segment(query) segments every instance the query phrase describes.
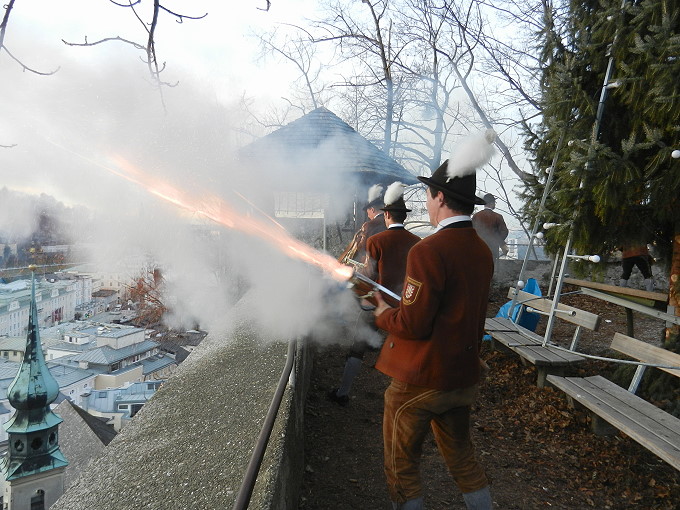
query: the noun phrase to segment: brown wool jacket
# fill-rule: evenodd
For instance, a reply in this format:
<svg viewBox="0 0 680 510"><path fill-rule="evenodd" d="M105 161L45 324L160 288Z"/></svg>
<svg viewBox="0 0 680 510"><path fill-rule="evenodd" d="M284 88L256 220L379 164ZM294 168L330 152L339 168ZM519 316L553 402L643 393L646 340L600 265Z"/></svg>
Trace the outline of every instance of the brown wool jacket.
<svg viewBox="0 0 680 510"><path fill-rule="evenodd" d="M413 245L420 241L419 237L401 227L393 227L372 236L367 240L365 266L362 273L397 294L401 294L405 275L407 254ZM396 301L388 296L384 296L387 302L393 306L399 306Z"/></svg>
<svg viewBox="0 0 680 510"><path fill-rule="evenodd" d="M378 233L385 231L387 227L386 227L383 214L381 214L363 223L361 228L356 233L353 239L349 242L348 249L353 243L357 243L356 251L352 257L352 259L358 262L364 262L366 254L366 241L372 236Z"/></svg>
<svg viewBox="0 0 680 510"><path fill-rule="evenodd" d="M415 385L440 390L449 390L469 387L477 383L480 377L479 351L488 302L488 293L493 270L493 260L489 249L476 233L469 221L454 224L437 232L417 243L408 253L406 276L400 307L389 309L376 318L376 325L389 333L375 367L387 375L401 381Z"/></svg>

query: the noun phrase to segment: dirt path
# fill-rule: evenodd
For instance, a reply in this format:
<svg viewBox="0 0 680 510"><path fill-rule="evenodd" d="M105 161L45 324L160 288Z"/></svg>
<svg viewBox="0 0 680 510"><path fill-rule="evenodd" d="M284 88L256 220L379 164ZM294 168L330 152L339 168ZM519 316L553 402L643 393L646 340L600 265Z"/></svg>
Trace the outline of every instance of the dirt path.
<svg viewBox="0 0 680 510"><path fill-rule="evenodd" d="M516 355L486 350L483 356L492 368L490 378L484 383L481 396L472 417L474 437L478 452L493 482L492 491L496 509L524 509L545 508L568 509L596 508L601 509L672 509L680 499L680 473L622 434L606 437L596 436L590 432L587 413L570 409L559 390L535 387L536 374L532 366L524 367ZM382 467L382 395L388 383L387 378L372 367L378 353L369 353L354 386L350 404L344 408L325 399L326 392L339 381L347 347L333 346L317 349L305 421L306 443L306 470L299 508L318 510L365 509L377 510L390 509ZM422 469L426 486L426 503L428 510L465 509L458 490L452 482L430 437L425 446ZM574 296L570 303L585 309L596 307L605 320L603 332L583 336L582 348L603 352L615 331L625 331L625 314L614 307L608 309L581 296ZM658 338L659 328L635 317L642 336ZM606 369L605 364L592 362L582 369L591 373ZM491 316L504 301L500 294L490 305Z"/></svg>

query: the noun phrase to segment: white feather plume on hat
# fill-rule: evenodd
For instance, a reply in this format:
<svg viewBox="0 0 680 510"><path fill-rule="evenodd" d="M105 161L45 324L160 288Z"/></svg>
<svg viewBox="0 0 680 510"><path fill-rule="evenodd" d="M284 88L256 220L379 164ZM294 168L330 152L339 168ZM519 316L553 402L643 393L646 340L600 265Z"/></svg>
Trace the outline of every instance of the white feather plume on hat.
<svg viewBox="0 0 680 510"><path fill-rule="evenodd" d="M493 143L496 138L496 132L492 129L488 129L482 133L468 137L455 147L454 147L448 160L447 175L447 181L453 178L460 177L473 173L478 168L487 163L495 153Z"/></svg>
<svg viewBox="0 0 680 510"><path fill-rule="evenodd" d="M404 189L406 186L402 183L397 181L389 185L385 193L384 202L386 206L394 204L397 200L403 196Z"/></svg>
<svg viewBox="0 0 680 510"><path fill-rule="evenodd" d="M368 203L371 203L377 200L381 197L383 189L383 186L379 184L375 184L370 187L368 191Z"/></svg>

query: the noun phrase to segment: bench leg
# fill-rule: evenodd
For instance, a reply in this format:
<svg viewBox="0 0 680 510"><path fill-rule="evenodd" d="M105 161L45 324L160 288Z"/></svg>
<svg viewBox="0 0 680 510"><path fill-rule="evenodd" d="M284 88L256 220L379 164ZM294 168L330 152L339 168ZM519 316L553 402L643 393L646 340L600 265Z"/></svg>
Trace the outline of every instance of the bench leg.
<svg viewBox="0 0 680 510"><path fill-rule="evenodd" d="M591 419L591 429L593 433L599 436L609 436L613 435L617 433L617 429L605 420L591 411L590 415Z"/></svg>
<svg viewBox="0 0 680 510"><path fill-rule="evenodd" d="M547 375L552 374L560 376L564 376L565 371L563 367L556 367L542 366L540 365L536 367L537 371L537 387L542 388L546 386L546 381Z"/></svg>

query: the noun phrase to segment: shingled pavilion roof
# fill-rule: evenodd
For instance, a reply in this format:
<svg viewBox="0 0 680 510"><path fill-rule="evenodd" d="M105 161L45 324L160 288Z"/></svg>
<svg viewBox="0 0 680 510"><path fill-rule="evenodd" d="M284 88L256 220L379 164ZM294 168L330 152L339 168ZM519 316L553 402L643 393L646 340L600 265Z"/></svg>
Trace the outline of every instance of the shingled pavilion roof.
<svg viewBox="0 0 680 510"><path fill-rule="evenodd" d="M264 161L273 155L282 163L296 166L301 159L301 154L309 154L318 151L328 155L322 165L318 165L313 171L351 174L362 184L384 183L388 184L398 180L406 184L414 184L418 182L416 177L362 136L350 126L328 109L321 107L244 147L240 152L241 160Z"/></svg>

